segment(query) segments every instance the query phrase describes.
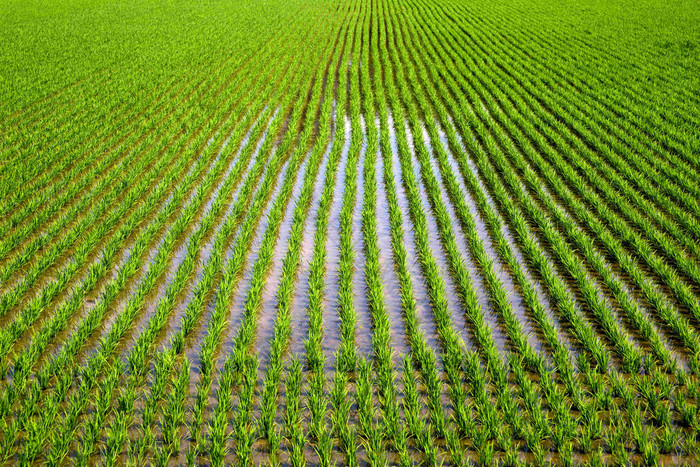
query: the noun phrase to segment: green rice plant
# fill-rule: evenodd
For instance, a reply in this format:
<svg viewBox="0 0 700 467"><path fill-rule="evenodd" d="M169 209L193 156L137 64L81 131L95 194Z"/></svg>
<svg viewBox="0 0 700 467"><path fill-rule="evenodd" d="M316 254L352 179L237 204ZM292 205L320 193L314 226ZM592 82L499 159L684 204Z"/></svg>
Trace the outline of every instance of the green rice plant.
<svg viewBox="0 0 700 467"><path fill-rule="evenodd" d="M185 401L189 387L190 371L190 364L186 359L180 369L177 379L174 379L172 385L172 393L169 399L161 421L161 426L164 446L161 461L166 464L169 458L180 450L180 425L183 423L185 415Z"/></svg>
<svg viewBox="0 0 700 467"><path fill-rule="evenodd" d="M677 452L679 441L679 435L677 431L672 428L668 425L664 425L661 432L657 438L657 442L660 453L664 454L675 453Z"/></svg>
<svg viewBox="0 0 700 467"><path fill-rule="evenodd" d="M688 456L697 458L698 454L698 446L697 435L692 432L686 436L683 442L682 446L682 450L684 454Z"/></svg>
<svg viewBox="0 0 700 467"><path fill-rule="evenodd" d="M20 244L21 240L26 239L33 230L58 212L60 208L72 201L72 197L82 189L94 183L96 177L98 182L94 187L99 187L109 183L109 177L100 181L98 176L106 168L118 161L125 154L118 151L113 151L110 156L100 159L98 164L90 170L86 170L87 166L84 161L90 161L90 158L84 159L73 168L63 182L51 185L51 189L43 193L42 197L33 199L23 204L21 210L15 212L12 216L12 222L5 223L0 229L4 237L2 250L4 255ZM30 215L36 213L39 206L43 208L39 215L31 218L31 223L23 225L21 229L17 230L6 236L12 225L18 225ZM58 174L67 167L62 164L57 164L52 167L53 174ZM28 195L33 190L15 191L15 195ZM93 157L98 154L102 154L108 146L104 145L99 152L91 153ZM35 239L44 243L49 236L44 235ZM57 223L51 225L51 229L60 229L62 224ZM166 88L160 97L164 97L169 95L167 91L172 90ZM101 191L93 189L89 194L97 194ZM65 158L67 162L72 163L77 159ZM36 190L41 187L35 184L31 187ZM47 200L51 200L51 204L42 206ZM13 203L9 202L5 205L8 209ZM20 197L15 202L27 200ZM75 183L73 185L65 186L69 182ZM131 138L136 139L136 132ZM119 147L124 147L124 141ZM126 158L121 164L130 159ZM176 97L176 93L170 96ZM137 153L127 154L131 156ZM105 172L106 176L111 172ZM86 199L90 201L90 195ZM76 183L79 179L80 183Z"/></svg>
<svg viewBox="0 0 700 467"><path fill-rule="evenodd" d="M247 466L252 465L252 446L255 439L254 427L252 421L252 413L257 378L258 362L256 355L246 359L245 367L243 373L243 380L237 415L234 421L234 432L235 448L238 464Z"/></svg>
<svg viewBox="0 0 700 467"><path fill-rule="evenodd" d="M463 453L462 444L461 446L462 441L457 431L453 430L448 430L446 433L446 441L448 450L450 454L451 460L454 464L458 466L462 466L466 465L466 461L465 457Z"/></svg>
<svg viewBox="0 0 700 467"><path fill-rule="evenodd" d="M334 466L335 464L332 457L333 448L332 441L331 432L324 426L319 434L317 435L318 443L317 447L315 447L315 451L319 459L319 465L326 467Z"/></svg>
<svg viewBox="0 0 700 467"><path fill-rule="evenodd" d="M219 466L223 465L227 455L226 441L229 435L227 432L228 428L228 414L233 408L231 394L233 383L233 376L225 372L219 380L219 386L216 393L217 404L212 417L212 421L209 426L209 454L212 464Z"/></svg>
<svg viewBox="0 0 700 467"><path fill-rule="evenodd" d="M90 276L87 277L89 277L93 280L95 280L98 278L94 275ZM184 195L184 188L188 185L184 185L180 196ZM161 214L162 216L167 215L167 209ZM147 208L147 205L143 211L141 211L142 213L147 212L148 206ZM162 184L163 189L164 188L167 187L167 184ZM192 174L196 174L196 170L195 172L190 173ZM175 197L174 200L176 200L179 198ZM60 314L57 316L61 316ZM156 198L153 199L157 199L157 196ZM138 219L138 217L135 218ZM131 224L132 226L134 225L132 224Z"/></svg>
<svg viewBox="0 0 700 467"><path fill-rule="evenodd" d="M451 259L452 268L459 275L461 284L468 283L469 279L464 268L457 259L456 248L454 244L454 240L450 235L450 228L446 219L447 214L434 196L432 203L433 208L437 210L438 225L441 229L441 235L446 244L446 251ZM482 324L484 319L475 313L470 316L477 330L477 340L484 345L487 357L498 374L502 374L502 370L498 362L492 340L487 336L491 332ZM466 305L467 310L475 310L479 307L474 306L476 299L472 288L463 286L465 290L469 290L466 300L472 303ZM419 138L418 127L415 112L410 116L414 140ZM429 183L429 193L437 194L439 190L436 186L435 180L429 177L426 179ZM406 91L401 80L398 85L404 94L404 102L410 102L406 96ZM424 177L428 174L426 163L422 164L422 173ZM505 397L505 391L501 391L501 397L505 404L508 404L509 398ZM517 423L521 419L518 417L509 417ZM424 146L418 145L418 152L424 151ZM401 140L402 129L396 128ZM425 156L419 156L419 160L425 161ZM398 76L401 77L401 71L398 69ZM410 171L406 170L404 172L410 175ZM409 109L411 109L410 103L408 103ZM491 425L491 419L489 418L489 422Z"/></svg>
<svg viewBox="0 0 700 467"><path fill-rule="evenodd" d="M332 406L331 419L332 429L334 433L339 440L339 447L345 456L345 460L348 465L357 465L357 443L354 429L350 423L350 416L351 400L348 393L348 378L345 372L338 370L335 374L330 397Z"/></svg>
<svg viewBox="0 0 700 467"><path fill-rule="evenodd" d="M683 291L685 290L679 285L677 281L670 280L670 282L674 283L676 286L676 288L681 295L683 297L687 297L682 299L688 301L688 296L687 291ZM648 252L648 247L646 247L642 246L643 250L642 249L643 252L645 248ZM615 222L617 223L611 224L616 226L619 225L619 222ZM656 261L656 264L659 264L657 260L653 260L652 258L652 261ZM596 205L600 205L600 203L596 201ZM682 260L678 260L682 262L684 261ZM566 173L568 172L563 172ZM652 264L654 263L649 263ZM691 266L686 266L689 267Z"/></svg>
<svg viewBox="0 0 700 467"><path fill-rule="evenodd" d="M358 434L366 440L364 441L370 441L374 437L378 435L374 427L375 415L374 410L371 372L371 364L365 359L358 360L358 376L355 400L357 405L358 427Z"/></svg>
<svg viewBox="0 0 700 467"><path fill-rule="evenodd" d="M378 237L378 226L376 209L377 201L377 186L376 157L371 156L380 154L378 131L371 131L366 128L374 119L376 108L375 97L370 84L369 66L363 66L360 70L360 82L366 90L362 104L362 119L358 119L357 106L351 106L351 120L352 136L350 150L353 151L353 142L360 140L354 136L362 132L366 137L363 177L364 183L364 200L362 212L362 226L365 256L365 279L372 322L372 344L379 390L380 403L382 407L382 423L383 436L387 441L396 444L395 439L398 435L399 411L396 401L395 376L392 362L390 334L390 325L387 308L384 302L384 291L380 269ZM371 51L369 41L365 40L362 45L361 58L363 63L370 63L370 54L377 55L376 45ZM367 10L363 37L369 37L369 31L376 28L379 19L370 17L370 10ZM378 451L381 444L378 436L374 436L371 452ZM382 457L375 457L377 462L383 462Z"/></svg>
<svg viewBox="0 0 700 467"><path fill-rule="evenodd" d="M660 460L660 456L657 448L654 443L649 441L644 443L641 448L640 451L644 464L650 466L654 465L658 465Z"/></svg>
<svg viewBox="0 0 700 467"><path fill-rule="evenodd" d="M696 135L698 98L691 26L694 10L686 4L664 9L650 4L634 12L578 2L563 6L549 0L486 2L415 0L320 1L273 0L232 9L230 4L88 5L89 15L68 0L36 14L32 5L14 1L0 7L9 24L0 33L10 58L0 64L5 79L0 94L0 456L5 463L165 465L169 463L369 464L573 464L694 462L697 456L700 287L700 140ZM304 356L289 355L290 343L304 342ZM261 319L274 318L273 337L266 342L268 327ZM279 282L270 273L282 257ZM295 315L300 295L309 305ZM231 304L243 295L242 314Z"/></svg>
<svg viewBox="0 0 700 467"><path fill-rule="evenodd" d="M487 440L482 430L478 430L474 435L474 446L476 451L478 455L478 464L484 466L489 465L493 465L495 452L494 451L493 441Z"/></svg>
<svg viewBox="0 0 700 467"><path fill-rule="evenodd" d="M111 129L109 124L120 120L121 116L130 124L125 126L123 133L115 132L109 137L104 137L97 148L85 148L86 143L78 145L69 152L56 151L52 157L44 161L45 165L38 164L34 166L35 173L41 173L40 177L34 179L30 185L35 191L43 188L60 174L65 173L66 169L70 169L63 181L50 185L50 189L45 191L39 201L35 198L23 206L28 207L36 203L35 207L41 204L42 200L49 199L51 194L61 193L59 189L69 182L91 178L83 176L90 174L86 169L97 161L102 162L97 156L102 155L108 150L118 156L118 149L124 146L127 141L138 139L138 133L133 131L140 117L161 109L168 98L176 99L188 96L187 90L203 83L202 77L205 73L198 73L185 80L173 79L162 90L147 92L143 90L135 95L142 99L141 105L148 103L152 108L135 106L131 108L132 112L124 112L120 115L106 115L102 121L103 129ZM26 196L31 190L24 193L18 191L13 202L6 207L15 206L22 201L27 200ZM75 158L77 151L88 149L89 158ZM88 129L96 130L94 120ZM17 211L12 219L18 223ZM55 156L64 156L64 160L60 162L60 157ZM109 131L105 131L103 135L109 135ZM80 124L72 128L81 128ZM148 97L156 97L149 101ZM60 141L59 137L53 141ZM62 149L68 150L66 146ZM50 170L45 169L50 166Z"/></svg>
<svg viewBox="0 0 700 467"><path fill-rule="evenodd" d="M587 117L591 117L594 119L599 119L601 114L611 115L611 111L599 105L595 110L599 111L595 114L588 113ZM581 71L572 75L563 75L559 74L560 79L557 84L561 86L563 81L568 85L572 85L572 77L577 76ZM593 103L598 104L602 97L594 94L592 95L588 95L594 98L588 102L590 104L584 104L579 107L582 108L586 108ZM618 120L616 123L629 131L629 122ZM617 106L616 107L619 112L619 102L616 102L608 100L607 105ZM552 69L547 67L548 71L542 74L549 78L552 74ZM582 83L579 78L573 78L574 81L586 88L587 86ZM643 131L648 131L651 129L643 129L640 136L647 136ZM542 71L542 67L539 63L538 71ZM611 126L609 130L616 130L615 126ZM633 109L629 108L624 110L628 112ZM599 77L605 79L603 75L599 74ZM633 110L641 110L641 108L637 108Z"/></svg>
<svg viewBox="0 0 700 467"><path fill-rule="evenodd" d="M360 426L358 432L361 438L361 443L365 449L368 460L372 465L387 465L387 461L385 453L386 441L382 432L374 422L375 410L372 404L371 398L363 394L367 386L361 383L363 378L362 373L358 381L358 391L357 400L359 407L358 416ZM366 365L363 359L358 362L360 374L364 371L362 365Z"/></svg>
<svg viewBox="0 0 700 467"><path fill-rule="evenodd" d="M262 436L266 438L275 437L274 424L277 390L282 370L282 353L286 347L291 332L290 311L293 287L300 261L300 246L303 236L303 227L306 221L313 187L313 172L308 171L294 211L288 251L283 262L283 270L278 293L278 313L275 326L275 334L271 345L272 353L265 379L262 397L261 426ZM311 439L319 439L319 435L325 431L322 421L326 406L324 393L325 377L319 370L323 362L323 356L319 354L318 347L311 347L307 341L307 352L309 356L309 364L314 372L311 378L311 387L308 404L312 414L309 430ZM310 159L317 160L326 149L322 142L327 141L330 133L332 93L332 87L327 85L324 90L324 103L320 111L321 117L321 135L314 146ZM317 290L312 296L318 297L309 305L318 311L312 312L316 318L320 320L320 291L318 287L322 286L322 272L323 262L318 260L319 230L317 230L312 276L316 279L309 289ZM329 200L332 193L332 182L339 158L341 145L334 143L324 186L324 200ZM341 54L341 48L336 48L331 63L337 63ZM325 72L335 75L336 69L328 67ZM328 215L325 209L319 208L319 216ZM317 334L321 331L313 328L309 331ZM330 435L326 435L326 441L330 443ZM313 170L314 164L309 164L309 170ZM322 449L325 454L327 449Z"/></svg>
<svg viewBox="0 0 700 467"><path fill-rule="evenodd" d="M100 389L95 406L94 417L84 423L83 428L84 432L81 445L78 452L78 463L81 465L88 465L90 457L96 450L98 446L98 442L101 437L101 427L112 404L113 394L116 388L122 370L119 366L115 366L113 370L109 372L104 385ZM61 433L56 433L52 435L51 450L47 457L47 462L52 465L60 465L64 460L68 453L71 437L63 437Z"/></svg>
<svg viewBox="0 0 700 467"><path fill-rule="evenodd" d="M423 430L424 422L420 416L419 401L419 397L417 391L416 382L413 376L413 364L408 355L404 359L404 364L402 373L404 386L404 396L403 400L406 423L411 434L415 436Z"/></svg>
<svg viewBox="0 0 700 467"><path fill-rule="evenodd" d="M106 208L116 197L125 186L125 182L114 185L111 195L106 196L93 212L95 217L91 218L89 216L85 217L77 224L73 226L70 232L63 237L59 243L55 244L47 255L40 256L43 261L36 263L33 269L18 286L13 289L12 296L5 294L1 299L3 306L0 310L5 310L13 305L14 302L19 299L22 293L28 289L39 276L42 271L47 268L47 262L51 263L56 260L58 254L72 244L76 239L76 235L84 230L84 226L88 226L100 217L100 214L105 212ZM2 276L5 277L11 274L12 269L21 266L22 263L14 262L13 264L7 265ZM120 219L120 213L116 211L112 211L109 218L113 222ZM134 199L126 201L122 206L126 209L134 203ZM137 168L144 168L148 159L141 162ZM145 153L154 157L156 152L150 151ZM150 146L144 144L143 149L150 149ZM137 178L132 173L129 177ZM158 172L152 170L151 174ZM50 231L46 234L51 235ZM162 163L167 161L163 159Z"/></svg>
<svg viewBox="0 0 700 467"><path fill-rule="evenodd" d="M591 141L589 131L590 131L590 127L587 128L580 125L576 125L577 122L573 119L572 125L582 134L586 136L586 139L590 141L594 144L600 145L600 140L595 142ZM646 190L650 190L648 186L644 186L644 181L639 179L640 178L635 178L635 182L641 187ZM604 136L605 132L600 130L602 129L597 126L593 126L599 131L595 132L599 135ZM602 151L606 156L612 157L608 147L603 146L607 149ZM563 104L561 108L566 108L569 112L571 109L571 103L567 104ZM615 142L611 139L606 139L606 143L615 146ZM624 172L627 176L634 177L628 168L628 170ZM546 96L544 97L546 100L549 96L546 91L542 93ZM625 163L623 166L623 172L626 167L627 168ZM620 149L623 151L625 149ZM592 139L595 140L595 138ZM668 202L668 200L665 201Z"/></svg>
<svg viewBox="0 0 700 467"><path fill-rule="evenodd" d="M676 391L675 396L673 403L674 407L674 411L678 413L680 417L680 421L682 425L687 427L694 426L695 422L697 418L697 406L692 406L683 394L683 393Z"/></svg>
<svg viewBox="0 0 700 467"><path fill-rule="evenodd" d="M287 396L286 399L284 419L284 438L286 438L291 448L290 459L292 465L301 465L305 464L305 456L304 451L305 439L301 423L301 390L302 380L301 363L293 357L289 367L287 379L285 383Z"/></svg>

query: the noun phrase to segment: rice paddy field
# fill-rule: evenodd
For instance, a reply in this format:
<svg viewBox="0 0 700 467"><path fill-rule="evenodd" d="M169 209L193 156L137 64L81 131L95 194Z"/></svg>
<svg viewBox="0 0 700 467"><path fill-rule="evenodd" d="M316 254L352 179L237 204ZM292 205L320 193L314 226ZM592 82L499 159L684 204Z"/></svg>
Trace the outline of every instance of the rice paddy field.
<svg viewBox="0 0 700 467"><path fill-rule="evenodd" d="M259 0L55 0L5 0L0 6L0 463L26 465L574 465L689 464L700 463L700 5L690 0Z"/></svg>

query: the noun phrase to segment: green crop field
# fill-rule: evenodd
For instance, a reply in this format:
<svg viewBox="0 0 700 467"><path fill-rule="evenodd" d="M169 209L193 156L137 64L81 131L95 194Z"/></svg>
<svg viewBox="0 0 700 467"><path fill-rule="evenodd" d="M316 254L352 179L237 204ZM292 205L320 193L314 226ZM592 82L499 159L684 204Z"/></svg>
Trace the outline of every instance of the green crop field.
<svg viewBox="0 0 700 467"><path fill-rule="evenodd" d="M700 453L700 3L694 0L5 0L0 3L0 464L41 465L508 465L699 464Z"/></svg>

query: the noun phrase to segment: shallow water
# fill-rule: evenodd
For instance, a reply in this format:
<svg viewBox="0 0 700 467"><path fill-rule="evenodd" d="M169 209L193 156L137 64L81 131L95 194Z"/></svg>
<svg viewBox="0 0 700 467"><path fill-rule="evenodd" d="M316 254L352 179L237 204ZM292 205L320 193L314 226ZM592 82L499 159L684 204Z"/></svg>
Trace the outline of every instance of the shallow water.
<svg viewBox="0 0 700 467"><path fill-rule="evenodd" d="M425 337L428 347L438 353L440 346L440 340L433 317L429 295L420 265L418 254L416 250L415 235L410 217L409 203L402 185L402 179L394 126L391 114L388 121L389 134L391 145L391 168L396 186L398 203L401 214L404 237L404 245L406 249L408 270L410 274L416 307L417 318L419 328ZM462 338L469 343L469 337L462 333Z"/></svg>
<svg viewBox="0 0 700 467"><path fill-rule="evenodd" d="M379 147L376 157L376 177L377 197L376 201L377 223L377 230L380 270L384 299L390 325L390 335L392 346L394 350L394 362L397 367L401 364L399 355L408 353L410 344L406 335L403 317L400 286L394 263L391 241L391 230L388 201L383 180L384 164ZM379 121L377 120L374 125L379 129Z"/></svg>
<svg viewBox="0 0 700 467"><path fill-rule="evenodd" d="M472 196L459 173L459 169L450 150L446 135L440 124L436 123L439 138L447 157L448 165L452 168L460 190L459 194L465 202L475 226L475 230L487 256L501 285L507 294L510 308L517 317L521 325L531 347L541 352L541 340L537 338L537 326L526 313L525 304L519 290L514 283L507 265L501 261L496 251L496 246L489 233L488 227L479 210L476 201ZM509 238L510 232L501 231L508 242L512 245L512 239ZM492 203L486 194L487 201Z"/></svg>
<svg viewBox="0 0 700 467"><path fill-rule="evenodd" d="M291 304L292 330L289 349L292 355L300 356L305 353L305 341L308 337L309 320L308 319L310 262L313 258L314 240L320 198L324 188L324 182L328 168L329 158L334 133L332 133L316 177L310 202L309 209L304 225L304 232L300 247L300 256L293 299Z"/></svg>
<svg viewBox="0 0 700 467"><path fill-rule="evenodd" d="M467 343L472 331L466 320L466 314L458 295L458 287L454 277L450 272L449 260L443 249L439 234L438 225L430 206L427 193L422 181L418 161L412 156L411 161L414 177L417 183L419 193L421 208L425 215L428 233L428 240L429 248L440 272L440 276L445 286L444 290L448 303L448 311L451 316L452 326L456 333ZM404 125L409 148L412 154L415 152L413 139L406 120Z"/></svg>
<svg viewBox="0 0 700 467"><path fill-rule="evenodd" d="M201 345L203 341L203 333L208 331L208 327L217 301L218 285L215 290L205 303L205 307L185 347L187 358L198 368L200 364ZM233 320L239 325L243 315L231 316L228 323L228 330L224 329L222 336L223 342L215 354L215 371L221 367L233 345ZM240 232L238 227L233 229L229 239L224 244L224 255L222 267L222 271L226 269L231 258L231 250L239 237ZM250 271L252 267L249 257L243 265L243 271L232 300L242 295L244 289L243 284L250 283ZM277 177L273 185L273 193L278 193L281 177ZM271 203L269 200L261 221L266 222ZM211 256L210 250L200 263L202 267ZM251 234L253 239L260 235L260 228ZM263 171L257 187L265 176ZM179 329L179 323L172 330L173 332ZM288 162L283 165L282 170L286 170ZM187 305L183 303L183 313ZM221 273L217 273L215 277L219 278ZM235 303L228 307L234 307ZM254 188L253 192L258 191Z"/></svg>
<svg viewBox="0 0 700 467"><path fill-rule="evenodd" d="M241 327L244 315L245 304L250 291L251 280L255 265L259 257L260 248L263 240L264 234L269 225L269 214L280 191L284 182L284 176L289 168L289 160L287 160L274 182L272 193L265 207L258 225L251 237L251 243L247 253L248 254L241 277L237 285L236 291L231 299L228 329L225 334L222 351L222 358L233 350L236 338ZM258 327L262 321L274 320L274 315L265 315L265 310L260 310L257 319ZM296 200L300 190L299 176L293 188L292 200ZM231 258L234 241L227 253L227 258ZM308 156L303 162L301 170L305 167L308 161ZM218 367L222 367L224 358L219 361ZM279 240L276 249L280 247Z"/></svg>
<svg viewBox="0 0 700 467"><path fill-rule="evenodd" d="M575 356L579 345L576 337L572 335L568 322L562 323L556 307L550 300L549 291L536 270L532 267L530 262L525 257L509 226L485 186L475 162L472 157L467 157L466 162L477 183L478 188L500 222L502 233L520 267L535 291L539 302L557 331L559 341ZM448 151L448 160L456 172L459 172L459 166L452 153ZM454 131L462 150L467 152L460 132ZM552 263L547 253L540 248L551 267ZM580 314L581 311L579 304L574 300L574 306ZM539 240L533 236L533 240L539 245ZM450 122L455 130L454 124L451 119ZM553 274L558 275L555 269ZM459 177L463 182L465 178Z"/></svg>
<svg viewBox="0 0 700 467"><path fill-rule="evenodd" d="M186 257L192 234L198 230L204 218L210 214L213 203L221 196L221 192L226 181L240 157L243 146L250 136L252 128L247 131L237 153L229 156L230 160L223 173L217 177L218 181L208 198L204 200L204 206L198 209L199 213L190 223L182 235L186 237L180 240L174 249L175 253L171 257L171 261L163 279L157 284L158 290L150 295L154 297L146 301L144 308L137 319L136 328L136 336L145 329L155 311L159 301L165 294L174 279L178 269ZM210 165L209 172L223 155L224 149L232 136L229 134L217 156ZM185 206L189 205L197 190L193 190Z"/></svg>
<svg viewBox="0 0 700 467"><path fill-rule="evenodd" d="M454 236L456 245L461 256L460 260L467 270L484 320L492 330L492 334L497 350L503 354L507 351L508 338L502 321L491 305L489 287L481 270L468 245L466 237L462 230L454 207L448 195L445 185L441 181L441 177L437 161L434 155L432 142L426 129L422 126L423 141L430 157L430 170L437 181L440 189L439 198L445 207L450 219L450 229Z"/></svg>
<svg viewBox="0 0 700 467"><path fill-rule="evenodd" d="M209 230L202 240L202 244L198 251L193 273L189 278L190 283L186 288L186 298L178 302L170 318L164 338L167 342L180 330L180 325L189 304L193 298L196 285L203 277L205 265L209 263L219 231L229 219L238 200L239 194L254 165L269 129L270 121L268 121L263 131L257 140L250 140L250 134L246 134L246 144L239 145L236 158L237 160L243 151L248 151L253 147L250 157L244 164L239 180L223 207L222 212L218 214ZM240 226L238 222L232 230L229 238L224 241L224 250L228 249L232 244ZM210 313L214 308L205 310L205 314Z"/></svg>
<svg viewBox="0 0 700 467"><path fill-rule="evenodd" d="M162 226L158 228L142 255L141 266L127 282L126 287L120 290L117 296L105 312L98 327L91 335L83 346L84 352L90 353L92 348L96 346L100 338L106 336L110 331L115 320L127 304L144 279L164 241L172 225L175 221L175 216L170 216ZM112 268L106 277L97 284L103 287L116 278L119 270L130 258L132 245L122 254L122 258ZM148 223L153 222L157 217L168 205L161 203L159 209L153 212L141 222L144 227L135 229L127 238L127 242L136 240L136 236L140 234ZM156 298L151 289L146 298L146 303ZM192 196L180 209L184 209L192 198ZM155 286L162 283L162 275Z"/></svg>
<svg viewBox="0 0 700 467"><path fill-rule="evenodd" d="M353 278L354 304L357 315L356 335L355 337L358 355L371 356L372 352L372 336L371 325L372 321L366 292L365 267L366 258L364 252L364 245L362 229L362 207L364 200L364 178L363 167L366 154L366 138L363 133L362 144L357 165L357 194L353 216L352 233L355 270Z"/></svg>
<svg viewBox="0 0 700 467"><path fill-rule="evenodd" d="M322 343L322 348L329 364L333 361L335 352L340 348L340 328L341 322L339 312L339 275L340 251L340 217L345 186L343 182L347 164L350 145L350 119L344 115L344 122L345 140L340 157L328 222L328 229L326 247L326 267L323 318L324 337Z"/></svg>

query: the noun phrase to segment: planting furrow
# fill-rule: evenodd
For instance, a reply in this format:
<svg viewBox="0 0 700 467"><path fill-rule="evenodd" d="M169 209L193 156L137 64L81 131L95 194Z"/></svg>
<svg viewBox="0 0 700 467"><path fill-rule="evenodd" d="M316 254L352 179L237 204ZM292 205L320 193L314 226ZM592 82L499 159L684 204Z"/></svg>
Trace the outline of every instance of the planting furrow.
<svg viewBox="0 0 700 467"><path fill-rule="evenodd" d="M336 139L342 138L342 147L337 169L338 173L330 203L330 211L326 222L328 231L326 242L326 252L323 260L326 266L323 305L323 320L322 329L324 330L321 350L324 354L329 356L327 361L331 362L340 345L340 317L337 311L339 306L340 231L340 215L344 190L343 175L346 171L349 158L350 138L350 122L345 113L347 96L345 100L337 99L335 129L336 127ZM340 70L338 80L338 97L342 94L339 88L347 83L347 74Z"/></svg>

